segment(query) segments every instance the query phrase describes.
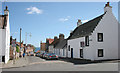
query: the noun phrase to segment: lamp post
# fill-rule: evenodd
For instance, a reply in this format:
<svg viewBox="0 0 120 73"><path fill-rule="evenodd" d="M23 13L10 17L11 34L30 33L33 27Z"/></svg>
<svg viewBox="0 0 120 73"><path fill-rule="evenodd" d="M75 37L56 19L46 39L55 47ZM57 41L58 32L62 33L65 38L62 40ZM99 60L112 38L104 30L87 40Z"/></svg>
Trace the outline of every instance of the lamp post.
<svg viewBox="0 0 120 73"><path fill-rule="evenodd" d="M20 28L20 58L21 56L21 32L22 28Z"/></svg>

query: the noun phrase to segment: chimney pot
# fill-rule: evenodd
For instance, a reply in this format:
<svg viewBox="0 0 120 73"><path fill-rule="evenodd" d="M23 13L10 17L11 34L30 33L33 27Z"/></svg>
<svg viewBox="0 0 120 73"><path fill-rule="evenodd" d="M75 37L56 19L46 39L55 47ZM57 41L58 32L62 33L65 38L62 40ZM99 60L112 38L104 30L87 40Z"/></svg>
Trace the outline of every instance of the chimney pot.
<svg viewBox="0 0 120 73"><path fill-rule="evenodd" d="M107 2L107 4L105 4L105 7L110 7L113 8L110 6L110 2Z"/></svg>

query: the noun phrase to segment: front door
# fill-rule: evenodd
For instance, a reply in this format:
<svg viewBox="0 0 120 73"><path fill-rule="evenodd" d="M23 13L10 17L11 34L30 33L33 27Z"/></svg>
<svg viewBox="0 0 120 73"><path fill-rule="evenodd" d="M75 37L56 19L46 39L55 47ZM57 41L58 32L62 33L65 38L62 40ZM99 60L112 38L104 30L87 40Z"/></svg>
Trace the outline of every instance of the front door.
<svg viewBox="0 0 120 73"><path fill-rule="evenodd" d="M71 58L73 58L73 48L71 48Z"/></svg>
<svg viewBox="0 0 120 73"><path fill-rule="evenodd" d="M5 56L2 56L2 62L5 62Z"/></svg>

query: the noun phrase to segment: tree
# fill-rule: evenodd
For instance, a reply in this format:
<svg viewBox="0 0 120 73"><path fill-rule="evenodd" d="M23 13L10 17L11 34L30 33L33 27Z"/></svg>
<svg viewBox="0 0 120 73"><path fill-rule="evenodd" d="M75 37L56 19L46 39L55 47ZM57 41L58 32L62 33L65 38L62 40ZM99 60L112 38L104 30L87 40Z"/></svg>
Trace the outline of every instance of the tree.
<svg viewBox="0 0 120 73"><path fill-rule="evenodd" d="M16 46L16 52L19 53L20 51L19 52L19 48L20 47Z"/></svg>

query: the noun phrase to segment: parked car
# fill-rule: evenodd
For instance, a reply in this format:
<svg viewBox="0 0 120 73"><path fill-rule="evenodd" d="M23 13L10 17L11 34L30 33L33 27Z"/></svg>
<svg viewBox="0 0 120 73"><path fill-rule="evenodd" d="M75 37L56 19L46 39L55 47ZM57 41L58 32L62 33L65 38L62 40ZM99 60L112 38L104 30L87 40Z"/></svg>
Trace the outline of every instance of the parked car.
<svg viewBox="0 0 120 73"><path fill-rule="evenodd" d="M45 59L48 53L44 53L43 58Z"/></svg>
<svg viewBox="0 0 120 73"><path fill-rule="evenodd" d="M42 53L41 52L40 57L43 58L43 55L47 53Z"/></svg>
<svg viewBox="0 0 120 73"><path fill-rule="evenodd" d="M30 52L30 56L34 56L34 53L32 52Z"/></svg>
<svg viewBox="0 0 120 73"><path fill-rule="evenodd" d="M58 55L57 55L53 53L49 53L46 55L46 59L59 59Z"/></svg>
<svg viewBox="0 0 120 73"><path fill-rule="evenodd" d="M39 57L40 57L40 53L37 53L36 56Z"/></svg>
<svg viewBox="0 0 120 73"><path fill-rule="evenodd" d="M42 58L44 53L41 53L40 56Z"/></svg>

